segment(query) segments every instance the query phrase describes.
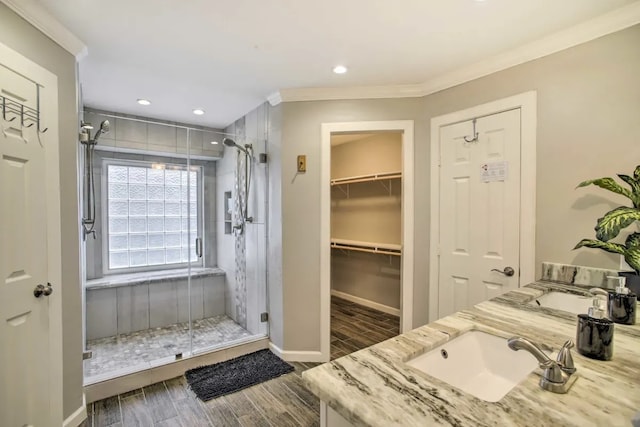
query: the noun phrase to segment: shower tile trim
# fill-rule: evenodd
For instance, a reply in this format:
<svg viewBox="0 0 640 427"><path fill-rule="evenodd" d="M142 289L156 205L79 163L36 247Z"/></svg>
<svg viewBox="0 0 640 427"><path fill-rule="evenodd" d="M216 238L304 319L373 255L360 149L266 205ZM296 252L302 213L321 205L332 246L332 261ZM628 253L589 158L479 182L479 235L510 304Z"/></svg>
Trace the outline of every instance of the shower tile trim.
<svg viewBox="0 0 640 427"><path fill-rule="evenodd" d="M150 272L130 273L106 276L98 279L91 279L86 281L85 286L86 289L92 289L107 288L164 282L185 279L189 277L188 269L184 269L166 270ZM217 268L191 268L191 278L201 277L222 276L226 274L224 270Z"/></svg>
<svg viewBox="0 0 640 427"><path fill-rule="evenodd" d="M547 262L542 262L542 275L541 279L544 280L569 284L609 288L608 283L607 276L618 276L618 270L603 269L599 268Z"/></svg>

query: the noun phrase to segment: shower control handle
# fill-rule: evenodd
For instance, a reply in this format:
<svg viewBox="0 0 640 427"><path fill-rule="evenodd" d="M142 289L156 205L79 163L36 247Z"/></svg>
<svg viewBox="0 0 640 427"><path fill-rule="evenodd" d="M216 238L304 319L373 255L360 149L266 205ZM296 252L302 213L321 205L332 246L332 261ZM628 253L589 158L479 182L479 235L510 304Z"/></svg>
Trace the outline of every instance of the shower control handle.
<svg viewBox="0 0 640 427"><path fill-rule="evenodd" d="M196 254L198 258L202 258L203 252L203 248L202 239L203 238L199 237L195 239L195 246Z"/></svg>
<svg viewBox="0 0 640 427"><path fill-rule="evenodd" d="M38 284L35 288L33 292L35 297L38 298L44 295L44 296L48 296L52 294L53 293L53 289L51 283L47 283L47 285L45 286L41 284Z"/></svg>

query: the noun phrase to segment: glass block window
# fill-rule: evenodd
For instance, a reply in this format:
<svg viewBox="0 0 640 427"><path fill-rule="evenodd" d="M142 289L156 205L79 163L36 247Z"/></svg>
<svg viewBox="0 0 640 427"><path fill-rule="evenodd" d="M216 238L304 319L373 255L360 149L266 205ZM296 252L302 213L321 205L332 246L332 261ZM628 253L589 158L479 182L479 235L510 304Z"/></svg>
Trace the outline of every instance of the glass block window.
<svg viewBox="0 0 640 427"><path fill-rule="evenodd" d="M199 213L199 188L201 188L201 168L197 167L187 170L185 166L161 165L139 162L134 164L109 162L105 163L106 171L106 227L107 231L106 248L109 270L124 270L174 268L191 261L199 261L195 249L195 240L198 235Z"/></svg>

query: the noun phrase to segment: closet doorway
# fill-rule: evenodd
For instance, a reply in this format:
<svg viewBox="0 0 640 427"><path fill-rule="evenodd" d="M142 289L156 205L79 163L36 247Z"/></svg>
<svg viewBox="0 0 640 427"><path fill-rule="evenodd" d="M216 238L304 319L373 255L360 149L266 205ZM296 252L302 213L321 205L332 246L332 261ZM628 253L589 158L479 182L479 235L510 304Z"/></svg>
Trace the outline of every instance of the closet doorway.
<svg viewBox="0 0 640 427"><path fill-rule="evenodd" d="M408 121L384 122L330 123L322 125L321 200L321 349L323 360L328 361L380 342L411 329L413 289L413 121Z"/></svg>

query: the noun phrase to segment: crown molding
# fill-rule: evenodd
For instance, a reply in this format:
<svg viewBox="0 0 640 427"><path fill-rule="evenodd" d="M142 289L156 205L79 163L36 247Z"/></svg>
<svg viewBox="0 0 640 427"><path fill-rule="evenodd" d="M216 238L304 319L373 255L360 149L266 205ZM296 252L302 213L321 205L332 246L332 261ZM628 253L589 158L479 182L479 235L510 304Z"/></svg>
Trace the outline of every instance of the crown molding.
<svg viewBox="0 0 640 427"><path fill-rule="evenodd" d="M295 88L283 89L271 95L268 102L279 98L280 102L312 101L319 100L403 98L404 97L422 97L449 88L567 49L622 30L640 23L640 0L633 3L515 49L441 75L419 84L405 85L312 88Z"/></svg>
<svg viewBox="0 0 640 427"><path fill-rule="evenodd" d="M276 106L282 102L281 92L275 92L273 93L267 97L267 101L269 102L271 106Z"/></svg>
<svg viewBox="0 0 640 427"><path fill-rule="evenodd" d="M423 84L408 84L406 85L370 86L335 87L325 88L319 87L313 88L283 89L279 92L282 102L301 101L326 100L354 99L383 98L418 97L423 95Z"/></svg>
<svg viewBox="0 0 640 427"><path fill-rule="evenodd" d="M16 13L47 36L74 56L78 60L87 55L87 46L55 18L36 0L0 0Z"/></svg>

